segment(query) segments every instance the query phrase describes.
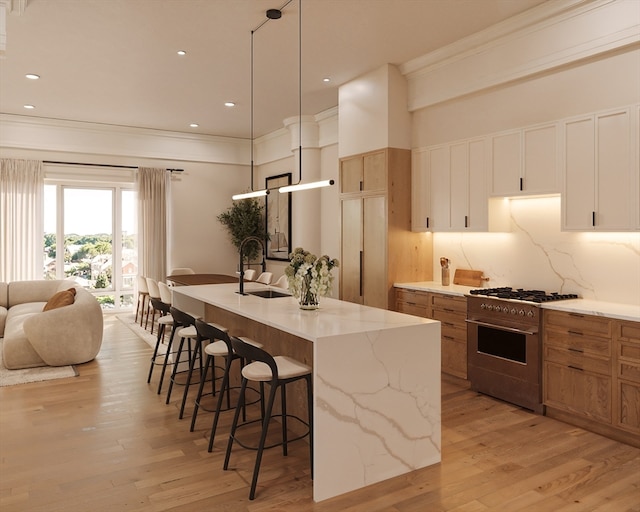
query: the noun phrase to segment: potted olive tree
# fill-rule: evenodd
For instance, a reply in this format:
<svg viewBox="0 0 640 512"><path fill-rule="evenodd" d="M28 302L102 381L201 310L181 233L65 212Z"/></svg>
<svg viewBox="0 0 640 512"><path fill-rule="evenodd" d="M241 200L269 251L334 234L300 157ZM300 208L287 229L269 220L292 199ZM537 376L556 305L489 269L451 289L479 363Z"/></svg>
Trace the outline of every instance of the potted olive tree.
<svg viewBox="0 0 640 512"><path fill-rule="evenodd" d="M250 198L232 202L232 206L217 216L218 221L220 221L226 229L230 237L232 243L240 253L242 241L249 237L255 237L261 240L264 244L266 235L264 213L264 206L254 198ZM262 257L263 267L265 263L264 260L263 248L259 243L253 242L248 242L243 248L243 255L244 263L250 264L250 262Z"/></svg>

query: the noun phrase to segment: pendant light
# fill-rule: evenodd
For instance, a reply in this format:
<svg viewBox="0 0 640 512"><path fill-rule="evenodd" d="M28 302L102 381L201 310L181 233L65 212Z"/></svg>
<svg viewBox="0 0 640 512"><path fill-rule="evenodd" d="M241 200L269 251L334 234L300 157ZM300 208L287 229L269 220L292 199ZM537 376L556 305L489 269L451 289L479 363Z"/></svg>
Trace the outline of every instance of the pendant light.
<svg viewBox="0 0 640 512"><path fill-rule="evenodd" d="M329 186L334 184L334 180L324 180L306 183L302 183L302 13L301 0L299 0L298 33L299 53L298 57L299 69L299 152L299 180L297 184L284 186L279 188L279 193L285 193L311 189Z"/></svg>
<svg viewBox="0 0 640 512"><path fill-rule="evenodd" d="M257 27L251 31L250 58L250 137L251 141L250 154L251 188L251 192L249 192L233 195L232 200L239 200L258 197L265 196L270 192L266 189L254 191L254 35L256 31L270 19L278 19L282 14L278 15L279 11L275 9L269 9L267 12L267 18Z"/></svg>

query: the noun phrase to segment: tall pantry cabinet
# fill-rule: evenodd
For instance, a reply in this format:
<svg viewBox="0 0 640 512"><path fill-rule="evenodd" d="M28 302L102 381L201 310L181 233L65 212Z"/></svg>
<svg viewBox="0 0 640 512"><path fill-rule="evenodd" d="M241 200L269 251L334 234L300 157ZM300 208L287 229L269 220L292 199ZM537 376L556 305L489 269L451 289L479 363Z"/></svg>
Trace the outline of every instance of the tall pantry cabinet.
<svg viewBox="0 0 640 512"><path fill-rule="evenodd" d="M340 280L340 299L387 310L395 302L393 283L398 282L426 281L432 279L432 261L431 238L429 234L411 232L411 151L406 149L386 148L374 151L342 158L340 164L341 241Z"/></svg>

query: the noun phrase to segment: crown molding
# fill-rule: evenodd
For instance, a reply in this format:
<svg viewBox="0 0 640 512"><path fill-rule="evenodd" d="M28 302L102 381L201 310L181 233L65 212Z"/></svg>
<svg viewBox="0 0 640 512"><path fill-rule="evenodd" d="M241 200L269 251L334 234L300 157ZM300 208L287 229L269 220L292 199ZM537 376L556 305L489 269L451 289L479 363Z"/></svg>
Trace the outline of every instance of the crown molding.
<svg viewBox="0 0 640 512"><path fill-rule="evenodd" d="M36 150L64 151L74 153L127 156L134 157L244 165L248 165L249 143L247 139L232 138L111 125L6 114L0 114L0 147Z"/></svg>
<svg viewBox="0 0 640 512"><path fill-rule="evenodd" d="M409 110L412 111L550 70L617 49L634 46L640 42L640 2L616 0L559 0L546 3L452 44L401 65L400 70L407 78L409 90Z"/></svg>

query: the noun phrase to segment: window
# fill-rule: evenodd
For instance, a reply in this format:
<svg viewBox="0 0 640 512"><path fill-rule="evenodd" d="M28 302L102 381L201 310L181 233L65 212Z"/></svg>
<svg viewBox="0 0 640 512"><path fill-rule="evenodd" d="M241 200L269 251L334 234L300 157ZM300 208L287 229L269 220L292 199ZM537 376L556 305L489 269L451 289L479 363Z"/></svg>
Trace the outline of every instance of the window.
<svg viewBox="0 0 640 512"><path fill-rule="evenodd" d="M117 311L134 307L134 289L137 273L137 240L133 183L97 183L93 180L63 180L47 179L45 184L44 261L43 275L45 279L72 279L95 295L103 309Z"/></svg>

